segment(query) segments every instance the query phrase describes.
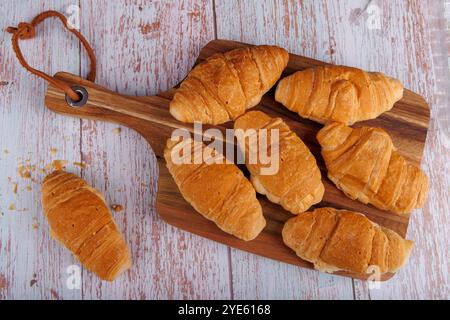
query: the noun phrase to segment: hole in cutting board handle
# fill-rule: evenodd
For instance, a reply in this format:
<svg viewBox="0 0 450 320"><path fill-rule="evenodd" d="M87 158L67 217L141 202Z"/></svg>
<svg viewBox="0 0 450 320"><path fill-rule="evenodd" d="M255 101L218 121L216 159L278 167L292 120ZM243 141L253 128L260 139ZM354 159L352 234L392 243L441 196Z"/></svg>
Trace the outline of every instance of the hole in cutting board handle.
<svg viewBox="0 0 450 320"><path fill-rule="evenodd" d="M87 102L88 98L88 93L86 89L84 87L80 86L72 86L71 89L75 91L78 95L81 98L77 101L72 100L72 98L66 94L65 97L66 103L70 106L75 108L84 106Z"/></svg>

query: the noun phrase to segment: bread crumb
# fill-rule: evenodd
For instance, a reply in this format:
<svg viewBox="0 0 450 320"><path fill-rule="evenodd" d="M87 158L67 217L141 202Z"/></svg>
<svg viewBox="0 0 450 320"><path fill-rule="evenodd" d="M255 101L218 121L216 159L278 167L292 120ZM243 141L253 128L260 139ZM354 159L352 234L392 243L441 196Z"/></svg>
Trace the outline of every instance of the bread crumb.
<svg viewBox="0 0 450 320"><path fill-rule="evenodd" d="M8 149L4 149L4 154L9 154L10 153Z"/></svg>
<svg viewBox="0 0 450 320"><path fill-rule="evenodd" d="M73 165L80 167L81 169L85 169L86 168L86 164L85 164L81 162L73 162Z"/></svg>
<svg viewBox="0 0 450 320"><path fill-rule="evenodd" d="M55 156L57 154L58 150L57 148L51 148L50 151L51 155Z"/></svg>
<svg viewBox="0 0 450 320"><path fill-rule="evenodd" d="M120 135L121 131L121 128L119 127L115 128L113 129L115 130L113 130L115 134Z"/></svg>
<svg viewBox="0 0 450 320"><path fill-rule="evenodd" d="M18 189L18 185L19 184L15 183L13 185L13 193L16 194L17 194Z"/></svg>
<svg viewBox="0 0 450 320"><path fill-rule="evenodd" d="M53 298L59 300L60 298L56 290L52 288L51 289L50 291Z"/></svg>
<svg viewBox="0 0 450 320"><path fill-rule="evenodd" d="M115 204L111 205L112 210L117 213L118 213L124 210L123 206L119 204Z"/></svg>
<svg viewBox="0 0 450 320"><path fill-rule="evenodd" d="M9 284L6 278L3 273L0 273L0 289L7 289Z"/></svg>
<svg viewBox="0 0 450 320"><path fill-rule="evenodd" d="M31 225L33 229L38 229L40 225L38 221L37 217L33 217L32 219L33 221L32 225Z"/></svg>
<svg viewBox="0 0 450 320"><path fill-rule="evenodd" d="M68 161L66 160L56 160L52 161L52 166L54 170L61 170L65 169L65 168L68 163Z"/></svg>
<svg viewBox="0 0 450 320"><path fill-rule="evenodd" d="M30 285L29 283L30 287L32 287L37 283L37 279L33 279L31 280L30 281Z"/></svg>
<svg viewBox="0 0 450 320"><path fill-rule="evenodd" d="M51 162L50 164L46 164L42 170L43 172L41 173L45 173L52 170L53 169L53 165Z"/></svg>
<svg viewBox="0 0 450 320"><path fill-rule="evenodd" d="M30 179L31 177L31 173L33 170L34 172L36 168L34 165L26 164L27 165L20 164L18 167L18 173L22 178L26 179Z"/></svg>
<svg viewBox="0 0 450 320"><path fill-rule="evenodd" d="M11 204L9 208L7 208L11 211L15 211L14 210L17 212L27 212L28 210L27 208L19 209L18 210L14 204Z"/></svg>
<svg viewBox="0 0 450 320"><path fill-rule="evenodd" d="M31 191L32 190L31 186L26 186L26 188L24 188L28 191Z"/></svg>

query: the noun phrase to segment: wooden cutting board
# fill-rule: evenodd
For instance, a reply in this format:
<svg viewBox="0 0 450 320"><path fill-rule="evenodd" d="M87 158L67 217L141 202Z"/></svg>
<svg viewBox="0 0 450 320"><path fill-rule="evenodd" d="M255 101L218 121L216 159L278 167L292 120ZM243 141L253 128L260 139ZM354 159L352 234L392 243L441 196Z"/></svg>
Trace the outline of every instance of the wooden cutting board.
<svg viewBox="0 0 450 320"><path fill-rule="evenodd" d="M174 89L161 93L156 96L136 97L120 95L77 76L66 73L57 73L55 76L69 83L82 86L87 90L89 96L86 104L81 107L71 107L66 103L64 93L50 84L44 101L48 108L60 114L119 123L137 131L148 141L156 155L159 166L159 180L156 210L163 220L176 227L227 245L262 256L307 268L313 268L312 264L304 261L297 257L294 252L282 243L281 232L284 222L293 216L278 205L271 203L263 196L258 195L267 223L266 229L254 240L247 243L221 231L216 225L199 214L184 200L165 166L163 155L164 145L174 129L185 128L192 132L193 126L189 124L184 124L174 119L169 113L169 104L174 93ZM320 154L320 148L315 137L322 126L312 121L304 119L286 109L274 100L273 88L253 110L261 110L272 116L282 117L290 127L306 144L315 156L321 169L326 190L323 200L317 207L329 206L361 212L373 221L381 225L392 229L405 236L409 220L408 216L398 216L349 199L327 179L324 164ZM355 126L365 125L382 127L389 132L398 150L412 163L420 165L430 117L429 107L422 97L406 89L404 98L395 105L393 109L374 120L359 123ZM223 40L214 40L206 45L201 51L197 63L218 52L223 52L247 45L239 42ZM291 54L289 62L283 76L310 67L327 64L323 62ZM367 280L368 275L340 272L336 274ZM231 122L217 127L222 130L233 127ZM383 275L382 280L391 278L392 274ZM212 127L204 125L204 129Z"/></svg>

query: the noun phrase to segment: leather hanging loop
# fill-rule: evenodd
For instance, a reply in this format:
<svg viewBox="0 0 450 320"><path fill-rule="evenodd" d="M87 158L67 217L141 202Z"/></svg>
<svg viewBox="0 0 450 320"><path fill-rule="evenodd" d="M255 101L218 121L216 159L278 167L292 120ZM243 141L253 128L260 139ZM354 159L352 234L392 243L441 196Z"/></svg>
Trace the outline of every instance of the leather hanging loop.
<svg viewBox="0 0 450 320"><path fill-rule="evenodd" d="M17 58L23 67L31 73L40 77L62 90L74 101L80 100L80 96L66 83L30 66L26 61L21 51L19 44L19 40L31 39L36 36L36 26L47 18L54 17L58 18L63 24L65 28L76 36L83 45L90 59L90 70L87 76L87 80L94 82L96 75L96 58L93 50L87 41L81 33L69 25L65 16L57 11L46 11L36 16L30 23L24 22L19 23L17 27L9 27L5 30L12 34L12 46Z"/></svg>

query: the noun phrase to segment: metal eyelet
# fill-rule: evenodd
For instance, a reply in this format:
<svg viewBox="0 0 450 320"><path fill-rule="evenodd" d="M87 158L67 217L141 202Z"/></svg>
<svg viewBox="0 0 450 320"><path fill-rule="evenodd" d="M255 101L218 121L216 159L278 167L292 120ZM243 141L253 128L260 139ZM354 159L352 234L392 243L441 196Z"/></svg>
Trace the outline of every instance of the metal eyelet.
<svg viewBox="0 0 450 320"><path fill-rule="evenodd" d="M87 90L83 87L75 85L70 88L75 91L78 95L81 98L77 101L73 101L70 96L69 97L66 93L65 97L66 103L72 107L80 107L84 106L87 102L88 98L88 94Z"/></svg>

